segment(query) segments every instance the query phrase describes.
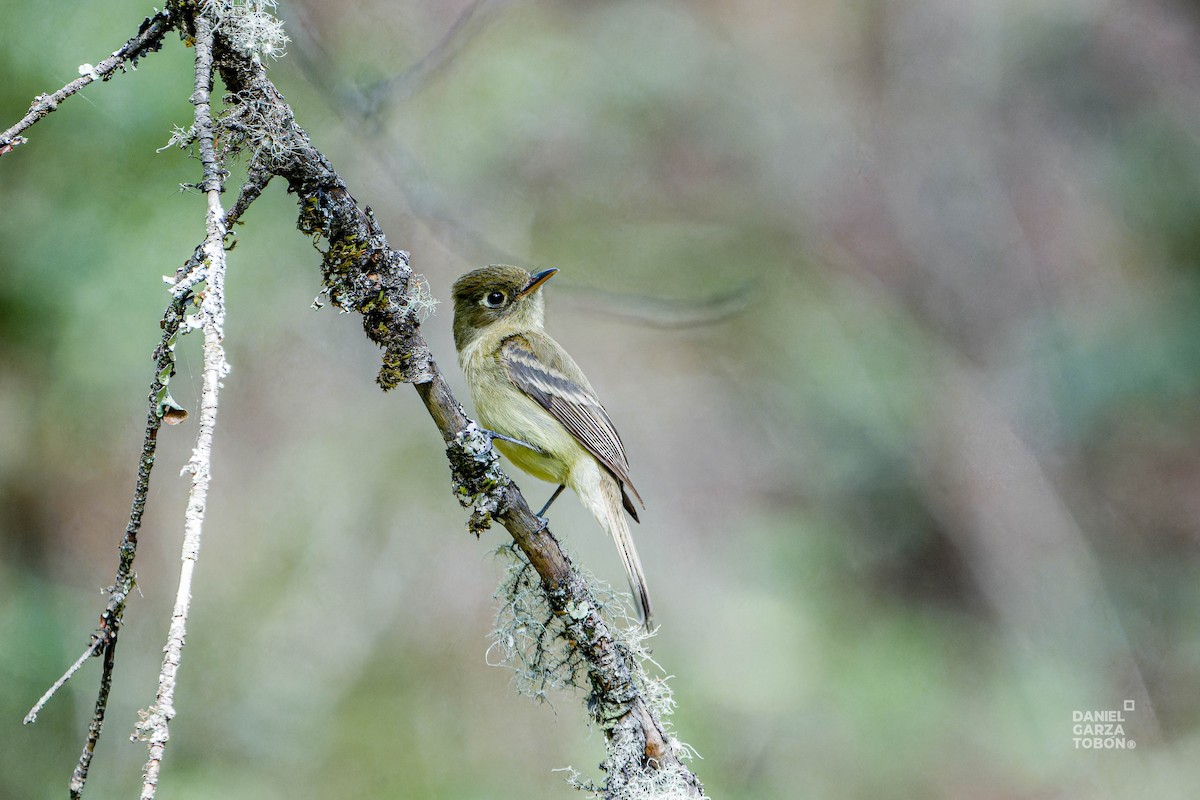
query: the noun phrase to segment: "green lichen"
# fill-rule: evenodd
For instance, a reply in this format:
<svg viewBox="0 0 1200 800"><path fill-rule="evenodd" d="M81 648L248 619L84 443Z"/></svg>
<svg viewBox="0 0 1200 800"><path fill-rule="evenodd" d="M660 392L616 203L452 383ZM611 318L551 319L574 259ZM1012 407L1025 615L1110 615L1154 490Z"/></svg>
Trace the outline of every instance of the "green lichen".
<svg viewBox="0 0 1200 800"><path fill-rule="evenodd" d="M490 434L472 422L467 425L447 448L447 455L450 463L455 496L465 508L470 508L472 513L468 521L468 529L477 536L490 527L492 520L507 508L507 490L512 481L500 469L498 456L492 447Z"/></svg>

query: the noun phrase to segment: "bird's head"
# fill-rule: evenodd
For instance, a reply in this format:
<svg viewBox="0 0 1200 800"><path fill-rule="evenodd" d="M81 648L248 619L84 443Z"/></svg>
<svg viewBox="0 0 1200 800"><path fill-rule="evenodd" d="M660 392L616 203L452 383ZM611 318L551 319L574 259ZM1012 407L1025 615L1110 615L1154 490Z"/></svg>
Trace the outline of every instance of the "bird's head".
<svg viewBox="0 0 1200 800"><path fill-rule="evenodd" d="M453 328L456 348L460 351L484 332L499 326L502 331L515 333L532 329L540 329L544 319L544 300L540 291L541 286L559 270L552 268L532 274L520 267L501 265L492 265L468 273L457 280L453 286L454 312Z"/></svg>

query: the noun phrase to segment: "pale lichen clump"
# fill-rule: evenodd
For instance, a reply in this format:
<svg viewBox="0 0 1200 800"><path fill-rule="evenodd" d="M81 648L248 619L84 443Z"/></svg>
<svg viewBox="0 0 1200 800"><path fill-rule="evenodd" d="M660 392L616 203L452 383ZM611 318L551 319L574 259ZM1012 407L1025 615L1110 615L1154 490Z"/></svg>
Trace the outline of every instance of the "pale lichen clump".
<svg viewBox="0 0 1200 800"><path fill-rule="evenodd" d="M408 302L418 322L423 323L434 313L440 301L434 297L427 279L423 274L414 272L410 278L408 290Z"/></svg>
<svg viewBox="0 0 1200 800"><path fill-rule="evenodd" d="M565 768L568 784L592 797L608 800L691 800L696 797L694 788L689 780L691 773L679 762L661 770L641 771L619 788L612 785L600 786L585 778L574 768ZM628 736L629 741L623 747L630 752L613 755L612 750L623 746L609 742L610 756L600 765L602 770L612 774L611 765L615 763L617 757L625 759L636 757L637 743L632 736ZM683 758L694 758L694 752L685 745L681 745L678 755Z"/></svg>
<svg viewBox="0 0 1200 800"><path fill-rule="evenodd" d="M670 800L695 797L692 776L679 760L688 760L696 755L692 748L674 737L668 719L676 706L668 679L645 647L652 636L630 613L630 596L614 591L607 583L581 570L599 612L610 622L608 628L630 672L633 683L654 716L660 720L675 758L666 768L629 769L643 761L645 744L629 726L615 725L616 719L592 720L611 734L606 739L606 757L600 766L610 779L601 787L571 767L565 768L568 784L593 796L619 800ZM487 655L488 664L511 668L518 693L546 702L550 691L589 687L586 661L567 630L572 612L557 616L551 610L539 576L515 544L500 547L496 553L507 562L507 569L495 596L498 602L495 628ZM595 712L601 710L600 698L588 697L588 707Z"/></svg>
<svg viewBox="0 0 1200 800"><path fill-rule="evenodd" d="M548 692L572 687L581 688L586 684L586 664L578 651L564 645L565 621L551 612L537 573L513 543L499 547L496 553L507 562L506 572L494 596L498 601L496 625L486 657L489 665L509 667L514 673L514 682L518 692L544 702L548 700Z"/></svg>
<svg viewBox="0 0 1200 800"><path fill-rule="evenodd" d="M298 153L301 146L293 135L292 126L293 121L288 109L267 101L251 92L244 91L225 95L223 99L225 109L217 120L219 134L218 145L221 156L227 160L248 151L251 160L265 155L271 162L279 162Z"/></svg>
<svg viewBox="0 0 1200 800"><path fill-rule="evenodd" d="M155 151L160 153L168 149L175 147L182 149L188 149L192 146L196 139L196 133L194 125L185 129L175 124L172 128L171 135L168 141L164 146Z"/></svg>
<svg viewBox="0 0 1200 800"><path fill-rule="evenodd" d="M259 60L282 57L290 40L283 31L283 23L271 13L277 6L276 0L229 0L221 3L210 3L216 22L215 30L222 34L231 47L243 55Z"/></svg>
<svg viewBox="0 0 1200 800"><path fill-rule="evenodd" d="M295 150L291 130L291 117L286 107L255 98L244 92L227 94L223 99L225 110L216 120L215 143L219 157L227 161L249 150L252 159L264 153L278 160ZM227 0L205 4L204 11L225 43L240 54L258 60L283 57L289 38L283 33L283 23L270 13L276 6L275 0ZM182 149L191 149L196 141L196 127L183 128L175 126L168 142L158 152L178 146Z"/></svg>

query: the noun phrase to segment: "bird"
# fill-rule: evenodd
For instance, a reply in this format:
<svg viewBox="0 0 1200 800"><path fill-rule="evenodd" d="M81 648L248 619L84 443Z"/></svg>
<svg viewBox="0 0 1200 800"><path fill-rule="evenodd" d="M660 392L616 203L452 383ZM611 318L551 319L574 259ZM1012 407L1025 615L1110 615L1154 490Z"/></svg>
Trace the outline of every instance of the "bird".
<svg viewBox="0 0 1200 800"><path fill-rule="evenodd" d="M646 507L631 480L625 449L612 421L583 372L563 347L544 331L545 301L541 289L559 270L552 268L533 273L516 266L490 265L462 275L453 285L455 346L481 425L494 435L494 445L521 470L558 486L538 515L540 519L567 486L615 542L627 576L640 620L650 631L653 617L644 571L624 512L638 522L636 502Z"/></svg>

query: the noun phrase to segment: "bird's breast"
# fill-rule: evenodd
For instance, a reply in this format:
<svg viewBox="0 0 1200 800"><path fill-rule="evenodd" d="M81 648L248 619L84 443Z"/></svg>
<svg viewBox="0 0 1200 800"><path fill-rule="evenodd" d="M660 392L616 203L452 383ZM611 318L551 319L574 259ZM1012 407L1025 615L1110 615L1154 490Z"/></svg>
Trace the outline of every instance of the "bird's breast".
<svg viewBox="0 0 1200 800"><path fill-rule="evenodd" d="M515 465L540 479L554 483L567 483L571 470L579 460L590 456L568 431L539 404L515 386L494 355L464 350L461 360L468 382L480 424L493 431L532 445L536 450L499 440L494 443Z"/></svg>

